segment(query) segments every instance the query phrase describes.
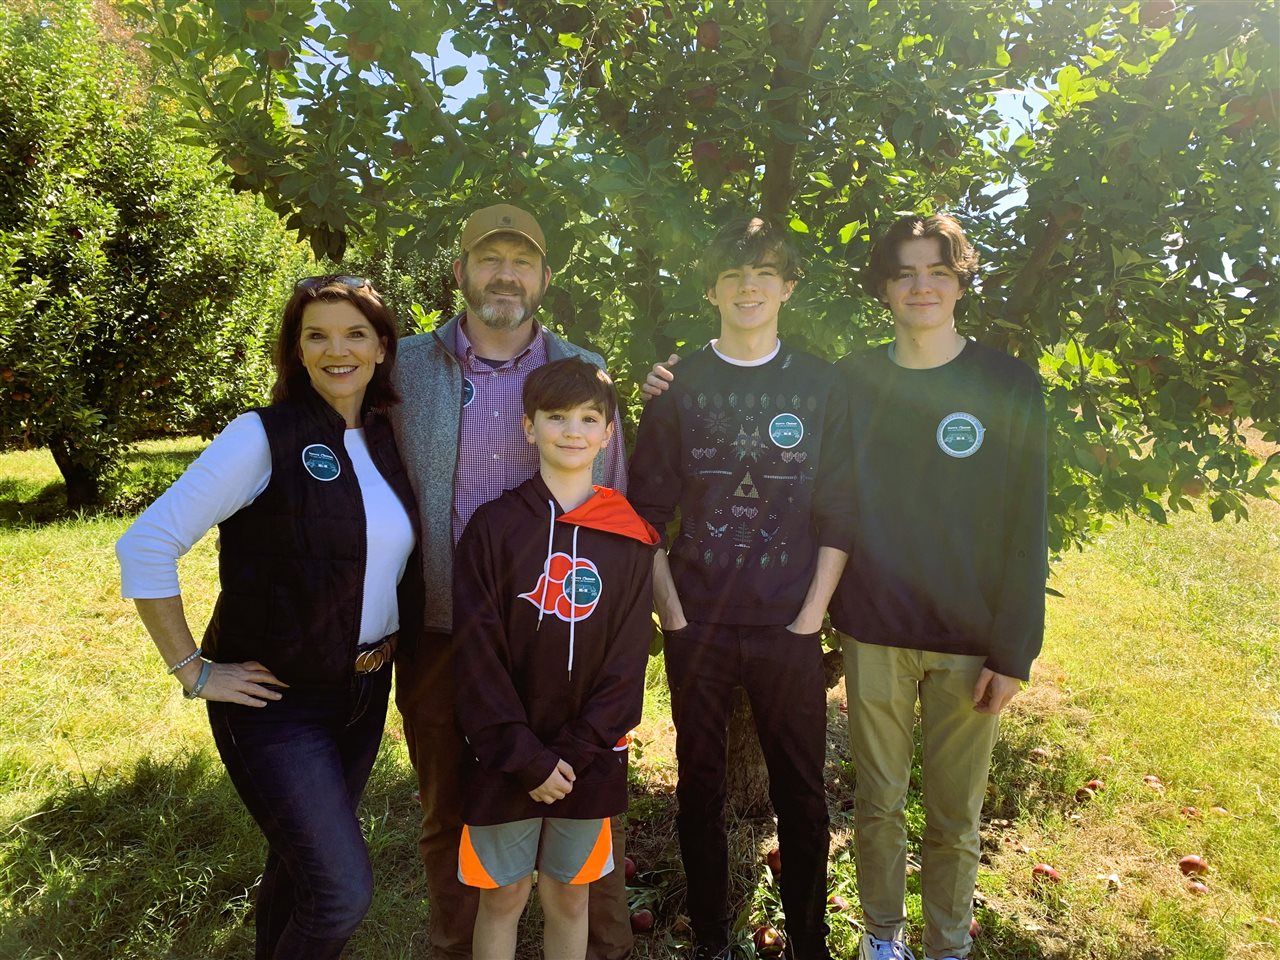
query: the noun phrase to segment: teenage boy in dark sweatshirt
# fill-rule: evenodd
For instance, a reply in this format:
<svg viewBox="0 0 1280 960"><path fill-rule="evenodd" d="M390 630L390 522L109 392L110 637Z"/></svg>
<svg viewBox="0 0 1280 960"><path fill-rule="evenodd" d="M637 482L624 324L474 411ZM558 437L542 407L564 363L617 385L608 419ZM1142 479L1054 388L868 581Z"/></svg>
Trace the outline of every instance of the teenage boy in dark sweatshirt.
<svg viewBox="0 0 1280 960"><path fill-rule="evenodd" d="M798 279L798 260L784 229L759 218L741 218L719 230L703 262L704 290L720 315L720 337L684 361L673 388L649 404L640 423L629 479L630 496L638 512L660 530L679 512L681 526L668 551L655 554L654 598L665 636L665 658L677 735L679 832L696 958L725 957L729 934L727 842L724 815L727 726L736 686L746 688L766 762L783 859L781 891L790 948L799 960L825 960L828 821L822 773L825 753L826 703L820 632L827 603L846 561L852 520L848 494L835 457L848 451L846 402L840 379L831 365L778 340L778 314Z"/></svg>
<svg viewBox="0 0 1280 960"><path fill-rule="evenodd" d="M524 430L539 454L539 473L476 510L459 543L454 564L454 668L457 714L470 751L463 779L464 825L457 864L460 882L482 889L474 931L473 955L488 960L514 957L518 922L529 895L535 867L544 915L544 956L571 960L586 957L588 884L614 869L610 821L627 807L627 732L640 720L646 663L652 631L652 556L660 537L615 490L592 485L592 464L612 435L616 396L606 374L584 360L569 357L530 372L523 389Z"/></svg>
<svg viewBox="0 0 1280 960"><path fill-rule="evenodd" d="M842 638L849 706L849 737L856 769L855 844L859 893L867 928L860 945L859 960L900 960L911 955L904 942L907 833L903 811L910 778L917 701L922 729L925 827L921 842L921 890L924 919L923 953L928 960L959 960L971 952L969 929L980 850L979 823L999 714L1027 678L1042 641L1047 563L1045 403L1040 379L1032 366L959 335L953 312L977 273L978 258L955 218L913 215L899 219L873 248L865 285L893 313L894 342L840 362L850 390L853 447L846 466L853 476L859 520L854 550L831 604L831 619Z"/></svg>

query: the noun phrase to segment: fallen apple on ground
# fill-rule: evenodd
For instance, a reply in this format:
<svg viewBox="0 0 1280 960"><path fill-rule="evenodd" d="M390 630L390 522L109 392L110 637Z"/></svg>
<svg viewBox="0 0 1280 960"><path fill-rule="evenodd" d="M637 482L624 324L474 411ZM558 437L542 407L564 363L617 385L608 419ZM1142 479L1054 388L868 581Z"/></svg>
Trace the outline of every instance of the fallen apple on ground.
<svg viewBox="0 0 1280 960"><path fill-rule="evenodd" d="M841 895L833 894L828 899L828 908L829 912L836 913L844 912L850 908L849 901Z"/></svg>
<svg viewBox="0 0 1280 960"><path fill-rule="evenodd" d="M1057 870L1049 864L1043 863L1035 865L1032 870L1033 879L1037 881L1056 883L1060 881L1060 876Z"/></svg>
<svg viewBox="0 0 1280 960"><path fill-rule="evenodd" d="M630 924L633 932L641 933L651 931L654 925L654 915L649 909L641 909L632 913L630 917Z"/></svg>
<svg viewBox="0 0 1280 960"><path fill-rule="evenodd" d="M763 956L777 956L781 954L785 946L785 939L780 931L771 925L766 924L757 928L753 936L753 941L758 953Z"/></svg>
<svg viewBox="0 0 1280 960"><path fill-rule="evenodd" d="M1185 876L1200 875L1208 872L1208 865L1206 860L1202 857L1198 855L1188 855L1179 859L1178 864L1180 870Z"/></svg>
<svg viewBox="0 0 1280 960"><path fill-rule="evenodd" d="M626 881L631 881L637 872L637 867L634 861L629 857L624 857L624 876Z"/></svg>
<svg viewBox="0 0 1280 960"><path fill-rule="evenodd" d="M765 859L766 863L774 875L780 874L782 865L780 851L779 847L773 847L767 854Z"/></svg>

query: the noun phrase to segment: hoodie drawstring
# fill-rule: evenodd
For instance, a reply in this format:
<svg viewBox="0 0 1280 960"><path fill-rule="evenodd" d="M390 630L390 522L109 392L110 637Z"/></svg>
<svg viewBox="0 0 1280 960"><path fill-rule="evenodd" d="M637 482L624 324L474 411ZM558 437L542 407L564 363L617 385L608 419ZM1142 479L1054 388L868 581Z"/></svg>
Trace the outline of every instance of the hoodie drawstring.
<svg viewBox="0 0 1280 960"><path fill-rule="evenodd" d="M556 505L554 499L549 499L548 504L550 511L550 520L548 532L547 554L544 560L544 576L548 577L543 589L542 602L539 603L539 612L537 628L539 632L545 610L545 604L546 592L549 588L550 582L549 578L550 572L550 567L553 551L554 525L556 513Z"/></svg>
<svg viewBox="0 0 1280 960"><path fill-rule="evenodd" d="M574 526L572 539L570 581L569 599L570 603L570 631L569 638L568 671L571 676L573 667L576 615L576 605L577 545L579 527Z"/></svg>
<svg viewBox="0 0 1280 960"><path fill-rule="evenodd" d="M571 553L571 566L568 578L568 597L570 605L569 618L570 627L568 659L568 673L572 674L574 655L576 612L577 546L579 527L575 525L573 531ZM550 587L550 567L553 554L554 526L556 515L556 505L554 499L549 499L550 519L548 532L547 553L544 562L544 579L543 595L539 604L539 613L537 627L539 631L545 613L546 601L546 593Z"/></svg>

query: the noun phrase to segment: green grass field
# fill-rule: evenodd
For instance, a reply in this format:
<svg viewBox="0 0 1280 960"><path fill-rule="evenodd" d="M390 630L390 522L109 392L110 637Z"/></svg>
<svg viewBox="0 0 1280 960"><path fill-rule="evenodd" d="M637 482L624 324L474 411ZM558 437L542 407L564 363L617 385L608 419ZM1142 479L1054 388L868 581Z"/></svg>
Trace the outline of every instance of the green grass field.
<svg viewBox="0 0 1280 960"><path fill-rule="evenodd" d="M1280 716L1280 505L1261 501L1248 524L1211 524L1205 516L1178 514L1170 527L1118 525L1086 552L1068 556L1055 568L1046 645L1031 687L1011 707L996 754L980 884L978 958L1208 958L1280 957ZM129 521L109 516L35 523L57 507L56 471L46 453L0 454L0 683L0 958L224 958L251 954L251 902L264 844L221 773L200 706L183 700L119 590L112 544ZM363 960L425 957L425 886L416 862L414 785L394 714L363 808L379 886L373 909L347 954ZM632 902L657 909L656 933L638 940L640 958L679 957L683 887L672 828L674 770L660 663L654 661L635 783L630 848L641 867ZM847 812L842 809L853 775L845 759L839 685L831 693L832 888L855 906L831 917L836 956L848 958L859 934ZM771 820L735 823L735 882L744 928L780 917L776 886L759 858L775 842ZM181 563L189 619L202 624L215 596L215 554L210 536ZM194 440L148 444L134 462L134 476L149 484L200 448ZM1189 893L1176 861L1186 853L1202 854L1210 863L1206 895ZM1061 884L1033 883L1031 867L1042 860L1060 870ZM1095 775L1106 784L1092 801L1077 803L1076 788ZM908 907L918 923L918 888L913 877ZM1148 775L1160 777L1162 791L1143 784Z"/></svg>

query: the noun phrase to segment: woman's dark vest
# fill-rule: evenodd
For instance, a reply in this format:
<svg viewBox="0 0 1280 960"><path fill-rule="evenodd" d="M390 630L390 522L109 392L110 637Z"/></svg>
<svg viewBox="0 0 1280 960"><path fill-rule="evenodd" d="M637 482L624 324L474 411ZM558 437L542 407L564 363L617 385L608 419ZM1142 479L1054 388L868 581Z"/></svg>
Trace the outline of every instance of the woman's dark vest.
<svg viewBox="0 0 1280 960"><path fill-rule="evenodd" d="M318 687L347 685L353 673L360 626L367 544L365 515L359 485L344 443L344 418L308 388L302 398L258 409L270 446L272 473L261 496L220 524L220 593L202 644L206 656L217 662L259 661L290 686ZM372 460L407 510L415 532L419 529L415 500L385 416L370 414L364 419L365 436ZM422 611L420 568L415 549L398 590L401 631L407 646L415 638Z"/></svg>

